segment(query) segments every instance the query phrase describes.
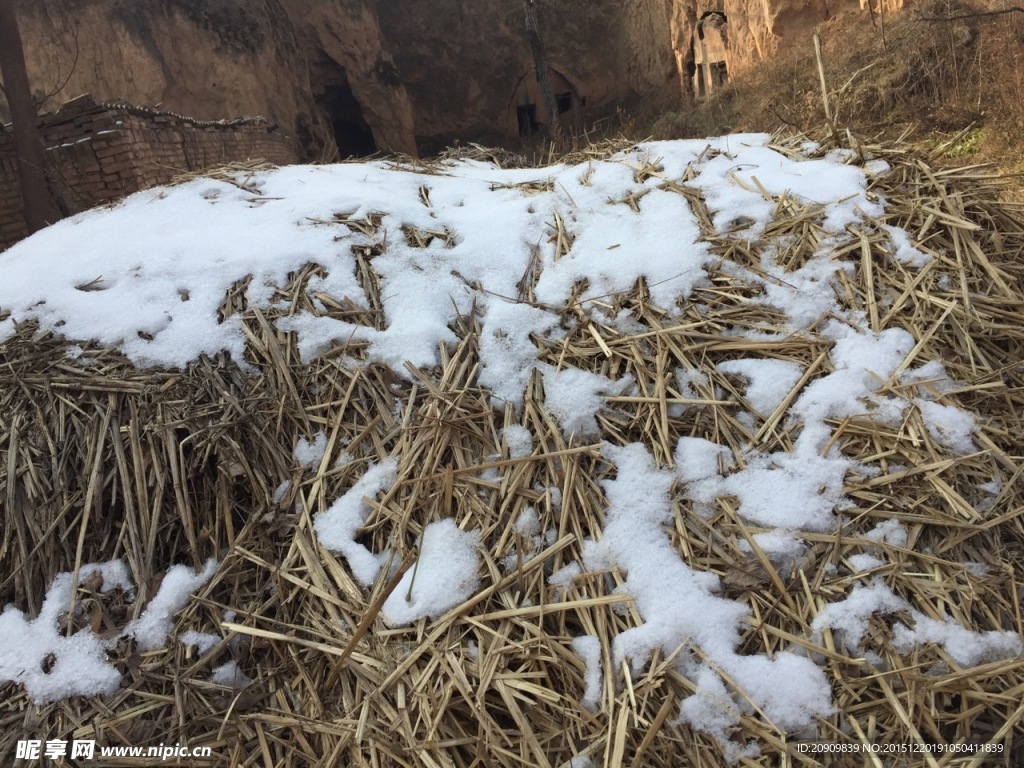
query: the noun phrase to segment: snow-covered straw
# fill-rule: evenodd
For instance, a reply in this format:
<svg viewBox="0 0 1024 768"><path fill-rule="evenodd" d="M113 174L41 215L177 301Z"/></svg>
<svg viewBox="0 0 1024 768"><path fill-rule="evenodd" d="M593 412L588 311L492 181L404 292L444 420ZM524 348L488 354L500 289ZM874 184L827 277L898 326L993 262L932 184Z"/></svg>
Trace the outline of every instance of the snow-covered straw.
<svg viewBox="0 0 1024 768"><path fill-rule="evenodd" d="M977 292L1009 302L1010 273L978 256L975 281L928 227L975 231L891 202L907 185L879 186L898 166L875 159L865 171L856 153L780 144L758 134L694 142L657 143L544 168L505 170L474 159L424 166L387 162L277 169L239 180L197 179L63 222L0 256L0 338L14 342L32 324L77 343L60 365L84 372L96 347L117 348L137 368L188 370L199 359L224 354L259 384L302 356L302 386L279 387L301 430L280 439L283 471L265 479L266 527L291 571L280 581L302 622L318 617L307 637L257 614L231 631L342 652L325 654L333 682L349 663L371 665L338 688L416 708L423 690L444 679L446 701L461 701L495 740L503 737L487 713L499 701L520 731L552 722L561 762L603 764L632 738L608 723L656 722L664 729L690 728L726 762L775 754L781 739L856 731L864 724L845 711L853 691L872 692L913 653L930 660L925 673L937 680L982 663L1017 665L1022 646L1003 608L986 613L970 595L996 593L995 568L964 546L990 513L1003 514L1014 466L998 416L985 408L994 347L965 333L942 355L947 325L977 322L966 305ZM133 626L141 647L158 648L170 628L166 610ZM208 679L239 689L257 677L232 659ZM10 608L3 616L13 630L57 621L51 606L32 621ZM282 538L276 514L295 499L294 530ZM195 648L213 648L219 634L190 628ZM116 679L96 665L92 693L110 690ZM52 694L38 675L23 682L41 699ZM897 734L902 720L882 717L879 726ZM399 575L398 563L415 550L415 565ZM544 754L518 736L531 760ZM472 691L494 691L483 705Z"/></svg>

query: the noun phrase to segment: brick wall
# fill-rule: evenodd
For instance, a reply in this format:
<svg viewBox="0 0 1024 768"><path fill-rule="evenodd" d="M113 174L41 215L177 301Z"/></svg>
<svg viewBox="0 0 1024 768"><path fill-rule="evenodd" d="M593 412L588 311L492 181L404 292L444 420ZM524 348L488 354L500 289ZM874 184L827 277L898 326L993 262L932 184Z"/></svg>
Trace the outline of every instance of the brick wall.
<svg viewBox="0 0 1024 768"><path fill-rule="evenodd" d="M262 117L215 121L200 121L172 113L125 104L97 104L86 95L67 103L55 114L40 118L39 128L46 151L48 172L70 214L77 213L145 188L165 183L183 173L217 165L259 158L278 165L298 163L297 144ZM23 238L26 233L10 128L0 127L0 251Z"/></svg>

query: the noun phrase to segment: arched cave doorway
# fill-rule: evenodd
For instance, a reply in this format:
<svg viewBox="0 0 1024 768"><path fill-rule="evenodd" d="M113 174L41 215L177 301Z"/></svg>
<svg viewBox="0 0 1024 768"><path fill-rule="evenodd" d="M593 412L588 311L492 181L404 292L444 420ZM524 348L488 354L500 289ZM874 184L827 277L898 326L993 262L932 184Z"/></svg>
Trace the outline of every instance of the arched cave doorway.
<svg viewBox="0 0 1024 768"><path fill-rule="evenodd" d="M544 100L536 70L532 65L519 79L516 84L506 110L505 131L508 135L527 138L542 131L548 121ZM549 67L548 74L552 94L559 117L562 122L574 123L578 121L579 110L586 104L586 100L562 73Z"/></svg>
<svg viewBox="0 0 1024 768"><path fill-rule="evenodd" d="M728 81L727 50L728 39L727 28L727 15L722 11L709 11L702 14L697 23L693 38L691 55L687 67L692 76L694 96L699 99L705 97Z"/></svg>
<svg viewBox="0 0 1024 768"><path fill-rule="evenodd" d="M332 127L340 158L363 157L374 153L377 149L372 131L363 116L361 107L346 80L346 82L326 85L318 101L327 114Z"/></svg>
<svg viewBox="0 0 1024 768"><path fill-rule="evenodd" d="M319 56L310 62L310 81L317 105L328 121L338 150L338 159L367 156L375 152L377 148L372 130L364 118L362 106L354 94L350 84L348 74L343 66L322 50Z"/></svg>

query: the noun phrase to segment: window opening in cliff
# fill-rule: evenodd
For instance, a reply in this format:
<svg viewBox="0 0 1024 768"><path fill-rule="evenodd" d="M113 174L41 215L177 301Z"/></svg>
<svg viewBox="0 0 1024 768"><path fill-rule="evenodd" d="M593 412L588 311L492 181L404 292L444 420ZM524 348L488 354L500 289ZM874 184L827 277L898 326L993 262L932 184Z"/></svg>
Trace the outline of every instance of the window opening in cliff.
<svg viewBox="0 0 1024 768"><path fill-rule="evenodd" d="M340 158L363 157L372 154L378 150L371 130L363 117L362 107L352 92L347 82L344 83L326 86L319 101L327 113L331 123Z"/></svg>
<svg viewBox="0 0 1024 768"><path fill-rule="evenodd" d="M566 92L555 95L555 100L558 113L561 114L571 111L573 108L573 100L571 92Z"/></svg>
<svg viewBox="0 0 1024 768"><path fill-rule="evenodd" d="M537 119L537 113L536 104L532 104L521 105L517 107L517 117L519 133L520 136L530 136L538 133L540 129L540 125Z"/></svg>

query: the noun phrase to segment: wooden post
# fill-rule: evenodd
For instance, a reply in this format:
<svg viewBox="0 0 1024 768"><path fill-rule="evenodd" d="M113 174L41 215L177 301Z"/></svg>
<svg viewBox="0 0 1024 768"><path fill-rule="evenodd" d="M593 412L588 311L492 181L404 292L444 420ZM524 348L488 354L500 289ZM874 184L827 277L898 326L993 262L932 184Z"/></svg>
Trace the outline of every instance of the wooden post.
<svg viewBox="0 0 1024 768"><path fill-rule="evenodd" d="M533 57L538 80L540 85L547 118L546 128L549 139L557 145L560 140L560 128L557 108L551 88L546 59L539 33L536 15L535 0L524 0L527 36Z"/></svg>
<svg viewBox="0 0 1024 768"><path fill-rule="evenodd" d="M0 0L0 67L13 124L15 155L24 205L24 219L30 235L61 218L46 181L44 151L38 134L36 109L31 94L25 62L22 41L12 0Z"/></svg>

